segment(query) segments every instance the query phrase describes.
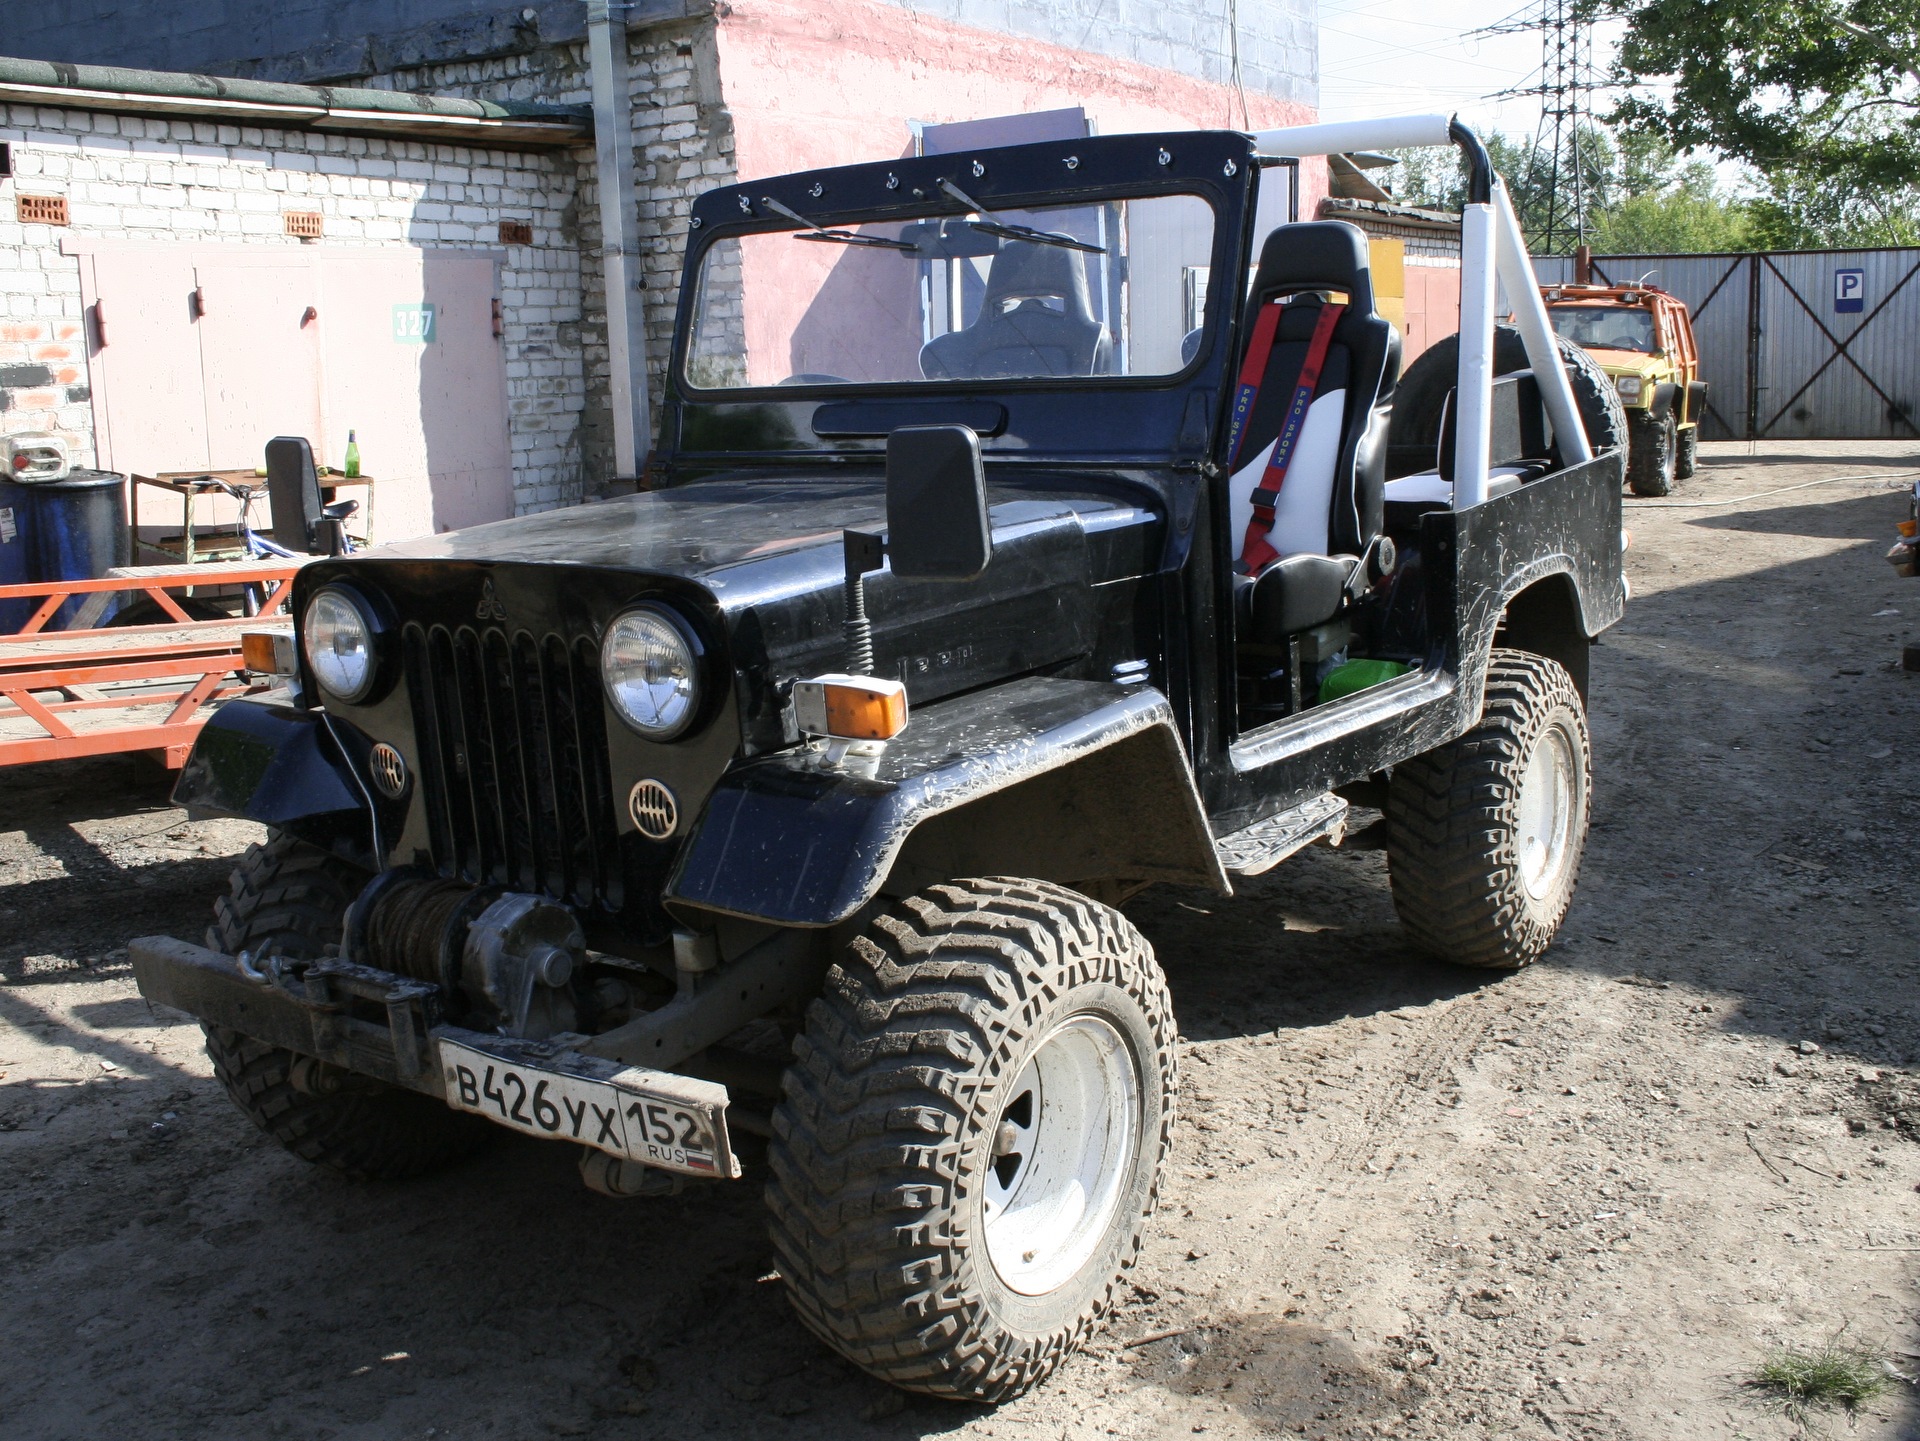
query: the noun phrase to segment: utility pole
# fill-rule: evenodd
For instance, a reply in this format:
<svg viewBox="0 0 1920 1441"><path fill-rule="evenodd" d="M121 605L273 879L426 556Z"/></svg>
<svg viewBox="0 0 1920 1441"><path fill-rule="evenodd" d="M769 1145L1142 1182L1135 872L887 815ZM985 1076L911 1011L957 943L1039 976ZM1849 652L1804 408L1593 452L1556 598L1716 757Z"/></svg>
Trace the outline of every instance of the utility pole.
<svg viewBox="0 0 1920 1441"><path fill-rule="evenodd" d="M1587 243L1587 214L1598 187L1591 95L1597 83L1593 65L1591 24L1582 16L1583 0L1535 0L1525 10L1476 34L1494 35L1538 31L1541 37L1541 67L1530 82L1490 98L1539 96L1541 108L1533 145L1521 182L1525 193L1539 203L1528 242L1538 254L1565 254Z"/></svg>

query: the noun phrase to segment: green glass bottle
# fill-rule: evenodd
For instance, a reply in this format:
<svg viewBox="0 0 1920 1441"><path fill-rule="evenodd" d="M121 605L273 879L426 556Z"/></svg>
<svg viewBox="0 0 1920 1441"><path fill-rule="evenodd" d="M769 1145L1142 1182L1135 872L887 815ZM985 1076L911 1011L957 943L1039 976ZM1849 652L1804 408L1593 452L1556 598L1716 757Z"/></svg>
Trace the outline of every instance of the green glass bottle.
<svg viewBox="0 0 1920 1441"><path fill-rule="evenodd" d="M346 477L358 477L361 472L361 458L354 431L350 430L345 454L343 472Z"/></svg>

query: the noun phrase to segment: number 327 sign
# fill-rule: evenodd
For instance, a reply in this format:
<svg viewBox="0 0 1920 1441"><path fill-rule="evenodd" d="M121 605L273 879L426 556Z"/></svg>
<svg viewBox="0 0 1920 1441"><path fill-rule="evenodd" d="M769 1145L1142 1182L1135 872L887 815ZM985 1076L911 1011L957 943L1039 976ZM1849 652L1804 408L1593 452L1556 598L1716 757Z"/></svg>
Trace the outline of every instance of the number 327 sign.
<svg viewBox="0 0 1920 1441"><path fill-rule="evenodd" d="M393 304L392 309L393 341L403 344L428 344L435 340L436 307L430 303L415 304Z"/></svg>
<svg viewBox="0 0 1920 1441"><path fill-rule="evenodd" d="M1834 309L1836 313L1861 313L1864 309L1866 285L1864 269L1842 268L1834 271Z"/></svg>

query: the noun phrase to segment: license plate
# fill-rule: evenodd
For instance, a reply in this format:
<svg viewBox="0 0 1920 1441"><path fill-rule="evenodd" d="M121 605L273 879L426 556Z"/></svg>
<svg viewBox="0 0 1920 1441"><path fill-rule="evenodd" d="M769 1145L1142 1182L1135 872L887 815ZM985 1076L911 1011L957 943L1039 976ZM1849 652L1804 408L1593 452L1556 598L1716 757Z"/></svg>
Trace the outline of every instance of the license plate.
<svg viewBox="0 0 1920 1441"><path fill-rule="evenodd" d="M436 1036L447 1104L533 1136L577 1142L647 1165L699 1176L737 1178L742 1172L730 1149L725 1119L728 1097L724 1085L565 1051L548 1053L538 1044L464 1034L462 1040Z"/></svg>

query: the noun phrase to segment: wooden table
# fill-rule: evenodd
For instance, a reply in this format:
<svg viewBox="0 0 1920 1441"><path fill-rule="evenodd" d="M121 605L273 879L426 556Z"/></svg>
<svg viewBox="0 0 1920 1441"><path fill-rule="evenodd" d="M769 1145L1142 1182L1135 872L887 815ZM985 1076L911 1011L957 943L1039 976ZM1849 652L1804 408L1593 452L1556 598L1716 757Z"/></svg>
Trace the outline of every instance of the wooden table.
<svg viewBox="0 0 1920 1441"><path fill-rule="evenodd" d="M252 468L212 470L204 469L132 475L129 503L134 552L144 549L191 566L201 559L247 558L236 528L226 527L196 533L195 502L200 495L222 494L221 483L251 489L257 497L266 497L267 479ZM156 542L144 542L140 533L139 492L144 485L182 498L183 530L176 547L167 536ZM362 544L372 543L371 504L375 480L367 474L351 477L323 468L317 477L324 504L332 502L338 489L358 486L367 488L367 499L360 510L364 533L356 538Z"/></svg>

